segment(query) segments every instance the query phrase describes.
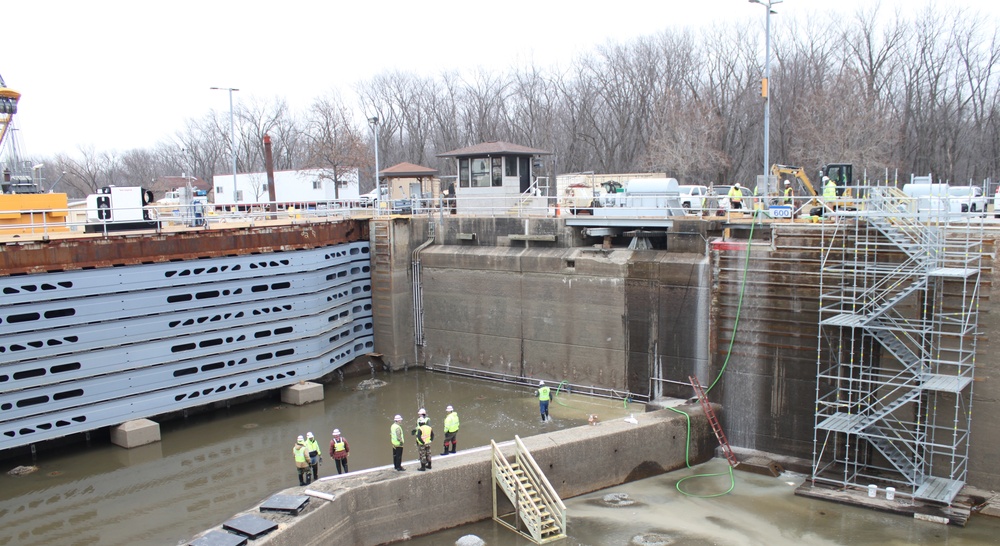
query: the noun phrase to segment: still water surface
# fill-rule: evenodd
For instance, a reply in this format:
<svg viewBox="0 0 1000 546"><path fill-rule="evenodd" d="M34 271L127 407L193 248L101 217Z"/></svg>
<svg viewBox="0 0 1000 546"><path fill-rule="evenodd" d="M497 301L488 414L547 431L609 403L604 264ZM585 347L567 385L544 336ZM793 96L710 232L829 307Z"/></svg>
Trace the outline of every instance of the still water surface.
<svg viewBox="0 0 1000 546"><path fill-rule="evenodd" d="M551 404L552 422L541 424L533 389L417 370L378 375L388 385L377 390L354 390L366 376L325 385L325 401L298 407L285 405L276 400L264 400L161 424L162 442L129 450L98 442L65 448L62 453L41 453L37 459L7 461L0 475L0 546L31 544L68 544L113 546L131 544L182 544L205 529L214 527L281 490L298 484L291 453L296 437L313 431L325 453L319 475L335 473L335 465L326 454L332 430L338 427L349 442L351 471L392 464L388 430L395 413L404 416L404 429L413 428L418 408L425 407L437 432L436 453L440 453L443 437L441 426L447 405L453 405L460 416L459 450L530 435L586 424L587 415L594 412L607 419L628 415L621 402L565 397L567 405ZM14 477L5 472L16 465L38 465L36 473ZM403 461L417 458L412 444L407 442Z"/></svg>

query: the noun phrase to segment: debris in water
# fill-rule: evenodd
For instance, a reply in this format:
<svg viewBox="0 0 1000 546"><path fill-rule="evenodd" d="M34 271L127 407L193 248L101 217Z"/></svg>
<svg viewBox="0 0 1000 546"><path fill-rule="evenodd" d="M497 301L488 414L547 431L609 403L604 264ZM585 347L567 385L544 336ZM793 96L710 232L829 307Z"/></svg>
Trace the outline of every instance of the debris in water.
<svg viewBox="0 0 1000 546"><path fill-rule="evenodd" d="M631 544L637 546L667 546L675 543L675 540L671 537L657 533L646 533L641 535L637 535L631 539Z"/></svg>
<svg viewBox="0 0 1000 546"><path fill-rule="evenodd" d="M355 390L372 390L386 386L387 384L386 382L378 379L367 379L360 382L355 388Z"/></svg>
<svg viewBox="0 0 1000 546"><path fill-rule="evenodd" d="M602 499L606 505L620 507L635 504L635 501L631 499L627 493L611 493L603 496Z"/></svg>
<svg viewBox="0 0 1000 546"><path fill-rule="evenodd" d="M455 546L485 546L486 542L481 538L475 535L466 535L461 537L455 542Z"/></svg>
<svg viewBox="0 0 1000 546"><path fill-rule="evenodd" d="M38 466L18 466L9 471L8 470L8 475L15 476L19 476L29 474L34 472L38 470Z"/></svg>

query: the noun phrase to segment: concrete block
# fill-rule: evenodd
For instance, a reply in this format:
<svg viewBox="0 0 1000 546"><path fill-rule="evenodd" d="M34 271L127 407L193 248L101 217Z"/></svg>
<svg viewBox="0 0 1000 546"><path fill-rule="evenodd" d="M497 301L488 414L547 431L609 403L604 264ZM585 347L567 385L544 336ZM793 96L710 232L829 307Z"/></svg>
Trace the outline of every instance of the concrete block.
<svg viewBox="0 0 1000 546"><path fill-rule="evenodd" d="M310 382L304 382L292 386L286 387L281 390L281 399L283 403L294 405L303 405L322 400L324 399L324 390L321 384Z"/></svg>
<svg viewBox="0 0 1000 546"><path fill-rule="evenodd" d="M147 419L139 419L137 420L129 421L111 429L111 442L121 447L128 448L132 448L161 441L159 424Z"/></svg>

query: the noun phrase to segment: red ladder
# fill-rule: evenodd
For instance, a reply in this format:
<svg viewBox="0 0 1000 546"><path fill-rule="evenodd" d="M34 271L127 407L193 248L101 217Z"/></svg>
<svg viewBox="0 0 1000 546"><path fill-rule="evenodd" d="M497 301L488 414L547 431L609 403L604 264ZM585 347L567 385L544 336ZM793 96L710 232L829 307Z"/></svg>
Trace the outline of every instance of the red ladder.
<svg viewBox="0 0 1000 546"><path fill-rule="evenodd" d="M725 456L731 467L735 468L739 464L730 446L715 412L707 397L705 391L696 376L689 376L689 380L697 396L705 414L722 449Z"/></svg>

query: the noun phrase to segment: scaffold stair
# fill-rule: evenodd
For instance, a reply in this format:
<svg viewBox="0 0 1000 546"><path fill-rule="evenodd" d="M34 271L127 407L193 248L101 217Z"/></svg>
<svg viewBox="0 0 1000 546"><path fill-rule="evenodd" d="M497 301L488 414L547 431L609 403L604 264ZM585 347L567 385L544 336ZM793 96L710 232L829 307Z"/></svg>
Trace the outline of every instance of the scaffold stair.
<svg viewBox="0 0 1000 546"><path fill-rule="evenodd" d="M868 414L839 412L829 416L818 424L817 428L836 432L855 433L860 433L873 424L882 420L904 405L915 400L919 395L920 389L912 389L903 395L875 411Z"/></svg>
<svg viewBox="0 0 1000 546"><path fill-rule="evenodd" d="M726 437L716 414L707 397L707 395L696 376L689 376L689 380L718 441L723 451L724 455L731 467L735 468L739 463Z"/></svg>
<svg viewBox="0 0 1000 546"><path fill-rule="evenodd" d="M903 475L912 486L920 483L917 474L917 468L913 461L915 455L912 450L903 439L898 437L898 432L888 426L874 426L870 434L861 435L873 445L899 473Z"/></svg>
<svg viewBox="0 0 1000 546"><path fill-rule="evenodd" d="M493 452L493 488L494 494L493 519L537 544L543 544L566 537L566 508L519 437L515 437L515 462L509 462L495 442L491 441ZM506 514L500 514L496 494L498 487L514 508L513 512Z"/></svg>

